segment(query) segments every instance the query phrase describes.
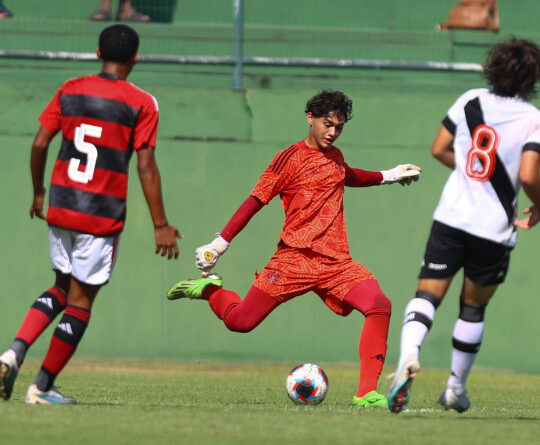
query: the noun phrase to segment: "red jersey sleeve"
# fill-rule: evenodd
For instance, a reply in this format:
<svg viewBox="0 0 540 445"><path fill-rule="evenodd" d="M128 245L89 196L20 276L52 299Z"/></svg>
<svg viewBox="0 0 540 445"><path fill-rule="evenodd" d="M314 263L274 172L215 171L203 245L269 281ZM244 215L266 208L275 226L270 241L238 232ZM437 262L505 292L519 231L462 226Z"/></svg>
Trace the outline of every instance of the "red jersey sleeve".
<svg viewBox="0 0 540 445"><path fill-rule="evenodd" d="M347 164L345 167L346 170L345 185L351 187L367 187L381 184L383 177L381 172L377 171L368 171L360 169L349 167Z"/></svg>
<svg viewBox="0 0 540 445"><path fill-rule="evenodd" d="M230 243L235 236L243 229L254 215L262 208L264 204L256 198L250 195L238 209L220 233L225 240Z"/></svg>
<svg viewBox="0 0 540 445"><path fill-rule="evenodd" d="M250 194L252 196L260 200L263 204L267 204L288 185L290 181L294 176L297 169L300 164L296 158L296 154L299 147L294 145L280 152L276 155L271 163L261 176Z"/></svg>
<svg viewBox="0 0 540 445"><path fill-rule="evenodd" d="M137 120L134 131L133 140L133 147L136 151L145 145L148 145L152 147L156 147L156 142L159 114L157 101L153 96L149 95L149 99L142 108Z"/></svg>
<svg viewBox="0 0 540 445"><path fill-rule="evenodd" d="M42 126L46 129L53 133L55 133L61 129L61 116L60 99L61 89L59 89L51 101L44 110L41 114L38 119Z"/></svg>

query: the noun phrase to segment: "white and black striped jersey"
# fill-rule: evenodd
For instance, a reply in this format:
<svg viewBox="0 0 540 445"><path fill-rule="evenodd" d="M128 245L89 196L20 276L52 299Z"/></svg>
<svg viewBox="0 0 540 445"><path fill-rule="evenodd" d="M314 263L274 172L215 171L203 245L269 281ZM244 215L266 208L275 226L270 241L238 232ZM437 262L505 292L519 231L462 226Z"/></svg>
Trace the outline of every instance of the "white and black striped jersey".
<svg viewBox="0 0 540 445"><path fill-rule="evenodd" d="M521 184L519 180L519 173L522 151L527 150L540 151L540 111L533 105L518 98L501 97L494 94L487 89L472 89L461 95L449 110L442 124L454 135L455 168L451 174L444 188L438 205L434 214L434 219L449 226L459 229L476 236L509 246L516 245L516 231L513 224L517 211L517 198Z"/></svg>

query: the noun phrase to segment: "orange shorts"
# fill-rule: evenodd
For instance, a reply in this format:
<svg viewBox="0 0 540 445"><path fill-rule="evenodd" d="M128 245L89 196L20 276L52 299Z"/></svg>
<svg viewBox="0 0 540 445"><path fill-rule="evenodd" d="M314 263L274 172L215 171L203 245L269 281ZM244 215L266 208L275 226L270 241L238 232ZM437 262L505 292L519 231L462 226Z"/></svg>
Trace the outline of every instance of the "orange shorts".
<svg viewBox="0 0 540 445"><path fill-rule="evenodd" d="M280 245L277 251L266 266L256 277L253 285L279 301L284 302L310 291L315 292L332 311L339 315L347 316L353 309L343 301L345 297L356 284L365 280L376 279L366 267L350 258L342 259L335 259L316 253L309 249L301 249Z"/></svg>

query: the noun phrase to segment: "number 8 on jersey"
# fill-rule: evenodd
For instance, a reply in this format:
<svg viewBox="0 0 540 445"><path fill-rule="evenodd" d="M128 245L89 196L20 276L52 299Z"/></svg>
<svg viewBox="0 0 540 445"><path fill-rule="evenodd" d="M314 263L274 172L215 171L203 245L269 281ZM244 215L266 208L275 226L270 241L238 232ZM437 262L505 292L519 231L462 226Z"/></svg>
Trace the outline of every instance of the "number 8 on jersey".
<svg viewBox="0 0 540 445"><path fill-rule="evenodd" d="M500 141L499 133L492 127L485 124L481 124L476 127L472 136L472 145L467 154L466 174L473 179L480 181L486 181L492 178L496 165L496 156Z"/></svg>

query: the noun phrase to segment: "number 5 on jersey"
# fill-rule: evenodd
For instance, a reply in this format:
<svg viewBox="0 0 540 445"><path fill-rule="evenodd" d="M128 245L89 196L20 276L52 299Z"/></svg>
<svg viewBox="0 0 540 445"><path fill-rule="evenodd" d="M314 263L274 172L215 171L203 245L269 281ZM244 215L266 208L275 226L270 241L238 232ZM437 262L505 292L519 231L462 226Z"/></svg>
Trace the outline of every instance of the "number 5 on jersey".
<svg viewBox="0 0 540 445"><path fill-rule="evenodd" d="M483 124L476 127L472 136L472 146L467 154L466 174L473 179L481 181L485 181L491 179L496 166L496 155L500 141L499 135L494 128L485 124Z"/></svg>
<svg viewBox="0 0 540 445"><path fill-rule="evenodd" d="M92 180L97 159L98 152L96 146L84 140L85 136L100 138L102 133L102 127L86 124L82 124L75 128L74 141L75 148L80 152L86 154L86 167L84 171L79 171L80 160L76 158L71 158L68 167L68 175L71 180L82 183L87 183Z"/></svg>

